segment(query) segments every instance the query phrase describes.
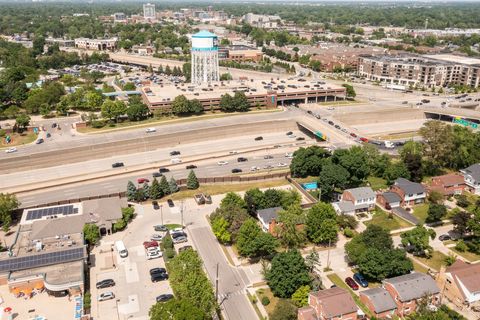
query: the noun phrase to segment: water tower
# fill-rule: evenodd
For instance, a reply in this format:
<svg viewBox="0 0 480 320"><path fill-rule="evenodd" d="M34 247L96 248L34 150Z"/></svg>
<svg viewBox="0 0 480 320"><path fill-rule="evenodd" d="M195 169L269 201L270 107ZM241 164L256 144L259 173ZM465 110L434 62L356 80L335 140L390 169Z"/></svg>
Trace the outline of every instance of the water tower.
<svg viewBox="0 0 480 320"><path fill-rule="evenodd" d="M219 81L218 39L217 35L204 30L197 33L192 36L192 46L191 55L192 59L191 64L191 80L192 84L200 85L205 83L209 83Z"/></svg>

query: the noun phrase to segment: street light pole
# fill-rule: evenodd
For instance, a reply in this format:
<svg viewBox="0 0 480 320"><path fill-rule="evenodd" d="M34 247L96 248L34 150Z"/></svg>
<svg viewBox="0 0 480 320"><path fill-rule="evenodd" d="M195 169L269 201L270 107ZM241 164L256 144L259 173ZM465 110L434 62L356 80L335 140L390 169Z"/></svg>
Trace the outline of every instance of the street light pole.
<svg viewBox="0 0 480 320"><path fill-rule="evenodd" d="M216 268L216 272L215 289L215 296L217 303L218 301L218 292L219 276L219 264L217 261Z"/></svg>
<svg viewBox="0 0 480 320"><path fill-rule="evenodd" d="M184 200L182 200L181 203L181 225L183 229L184 226L184 219L183 215L184 207Z"/></svg>
<svg viewBox="0 0 480 320"><path fill-rule="evenodd" d="M164 224L163 215L163 205L160 205L161 217L161 224L163 225Z"/></svg>

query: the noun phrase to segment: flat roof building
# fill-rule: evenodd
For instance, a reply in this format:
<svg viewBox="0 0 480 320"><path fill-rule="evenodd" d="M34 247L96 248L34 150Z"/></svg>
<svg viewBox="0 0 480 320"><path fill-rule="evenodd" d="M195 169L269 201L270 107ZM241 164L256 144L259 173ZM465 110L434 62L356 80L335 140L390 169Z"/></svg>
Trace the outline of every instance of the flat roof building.
<svg viewBox="0 0 480 320"><path fill-rule="evenodd" d="M105 50L113 51L117 48L118 38L114 37L113 38L107 39L96 39L82 38L78 38L74 40L75 46L77 48L91 50L107 51Z"/></svg>

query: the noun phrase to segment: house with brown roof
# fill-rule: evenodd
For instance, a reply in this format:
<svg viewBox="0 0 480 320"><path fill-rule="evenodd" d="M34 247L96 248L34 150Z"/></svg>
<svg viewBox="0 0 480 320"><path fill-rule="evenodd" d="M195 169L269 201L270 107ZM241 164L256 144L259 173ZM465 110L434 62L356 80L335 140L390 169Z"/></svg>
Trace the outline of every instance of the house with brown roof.
<svg viewBox="0 0 480 320"><path fill-rule="evenodd" d="M309 303L309 306L298 309L298 320L359 320L359 314L363 314L355 303L349 292L347 290L337 287L336 287L316 292L311 292L308 299Z"/></svg>
<svg viewBox="0 0 480 320"><path fill-rule="evenodd" d="M401 317L408 315L414 312L420 299L427 297L429 298L429 303L435 305L440 302L440 290L435 281L432 277L426 274L414 272L409 274L387 279L383 281L383 288L390 293L397 306L397 315Z"/></svg>
<svg viewBox="0 0 480 320"><path fill-rule="evenodd" d="M360 292L360 299L369 309L377 319L393 318L391 317L396 314L397 305L388 291L383 288L379 287L370 289Z"/></svg>
<svg viewBox="0 0 480 320"><path fill-rule="evenodd" d="M448 267L442 267L436 279L438 285L441 289L444 296L446 298L458 307L468 306L479 301L480 301L480 264L468 264L461 260L457 260L455 263Z"/></svg>
<svg viewBox="0 0 480 320"><path fill-rule="evenodd" d="M430 183L428 188L429 192L436 191L447 197L454 195L462 194L462 193L466 187L465 181L463 176L455 173L454 173L433 177Z"/></svg>

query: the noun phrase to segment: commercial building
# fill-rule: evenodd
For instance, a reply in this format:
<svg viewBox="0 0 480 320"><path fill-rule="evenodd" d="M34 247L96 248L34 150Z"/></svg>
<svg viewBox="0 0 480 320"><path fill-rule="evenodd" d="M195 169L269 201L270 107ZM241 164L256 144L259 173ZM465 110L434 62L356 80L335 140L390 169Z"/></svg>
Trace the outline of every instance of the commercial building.
<svg viewBox="0 0 480 320"><path fill-rule="evenodd" d="M258 28L270 29L274 29L278 27L279 23L281 22L281 18L277 15L263 15L251 13L248 13L242 17L242 21L251 25Z"/></svg>
<svg viewBox="0 0 480 320"><path fill-rule="evenodd" d="M125 22L127 21L127 17L125 13L119 12L113 14L114 22Z"/></svg>
<svg viewBox="0 0 480 320"><path fill-rule="evenodd" d="M256 48L243 45L233 45L225 47L219 47L219 60L241 62L250 62L248 61L256 62L260 62L263 58L263 52Z"/></svg>
<svg viewBox="0 0 480 320"><path fill-rule="evenodd" d="M467 58L462 56L442 55L444 54L423 56L407 54L409 55L386 56L388 55L376 56L360 56L358 66L358 75L366 78L369 80L392 84L396 84L414 87L444 87L450 85L462 85L476 88L479 84L480 78L480 59Z"/></svg>
<svg viewBox="0 0 480 320"><path fill-rule="evenodd" d="M118 38L114 37L113 38L107 39L96 39L82 38L78 38L74 40L75 44L75 47L80 49L95 50L104 51L108 50L109 51L113 51L117 48Z"/></svg>
<svg viewBox="0 0 480 320"><path fill-rule="evenodd" d="M156 17L155 4L154 4L146 3L148 4L143 4L143 15L145 19L155 19Z"/></svg>
<svg viewBox="0 0 480 320"><path fill-rule="evenodd" d="M50 38L50 37L45 39L45 43L49 45L58 44L59 47L74 47L75 45L75 41L73 40L64 39L60 38Z"/></svg>
<svg viewBox="0 0 480 320"><path fill-rule="evenodd" d="M346 90L344 87L322 84L315 82L308 83L295 80L289 80L273 81L269 82L256 80L245 81L225 81L199 85L188 84L144 86L141 90L142 96L144 101L151 110L160 109L169 109L176 96L183 95L190 100L196 99L201 102L205 110L213 110L218 109L222 95L227 94L233 95L237 91L244 92L251 106L274 108L280 105L302 103L307 103L343 100L346 98Z"/></svg>

